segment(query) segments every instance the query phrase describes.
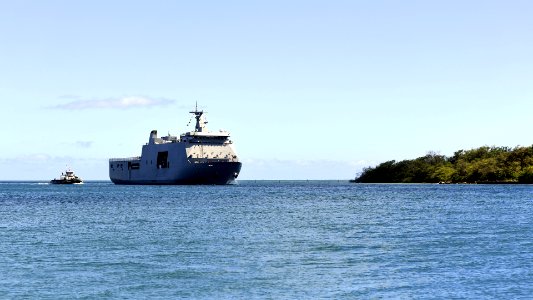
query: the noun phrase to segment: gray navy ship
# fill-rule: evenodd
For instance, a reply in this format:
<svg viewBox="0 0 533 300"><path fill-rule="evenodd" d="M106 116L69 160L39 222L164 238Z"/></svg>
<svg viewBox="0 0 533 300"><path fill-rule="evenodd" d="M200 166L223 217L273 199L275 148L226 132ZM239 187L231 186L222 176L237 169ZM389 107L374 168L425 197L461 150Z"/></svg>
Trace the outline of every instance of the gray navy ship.
<svg viewBox="0 0 533 300"><path fill-rule="evenodd" d="M142 146L142 156L125 158L110 158L109 163L109 175L112 182L116 184L157 185L204 184L223 185L233 183L238 176L242 166L232 146L232 142L229 138L229 133L225 131L212 132L207 129L204 111L199 111L197 105L195 110L190 112L196 120L195 130L176 136L169 135L159 138L156 130L151 131L148 143Z"/></svg>

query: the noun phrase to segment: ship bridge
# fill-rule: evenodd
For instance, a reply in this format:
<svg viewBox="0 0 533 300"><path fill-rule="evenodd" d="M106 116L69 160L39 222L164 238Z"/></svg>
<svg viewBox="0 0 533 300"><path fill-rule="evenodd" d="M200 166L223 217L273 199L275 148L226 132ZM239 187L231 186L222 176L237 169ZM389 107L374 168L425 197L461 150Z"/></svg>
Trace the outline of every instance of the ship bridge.
<svg viewBox="0 0 533 300"><path fill-rule="evenodd" d="M225 144L232 144L228 139L230 135L227 131L221 130L217 132L213 132L209 131L206 124L208 123L205 119L204 114L206 113L202 110L198 110L197 105L195 109L196 110L189 112L194 115L196 122L194 131L190 131L185 133L180 136L181 142L202 143Z"/></svg>

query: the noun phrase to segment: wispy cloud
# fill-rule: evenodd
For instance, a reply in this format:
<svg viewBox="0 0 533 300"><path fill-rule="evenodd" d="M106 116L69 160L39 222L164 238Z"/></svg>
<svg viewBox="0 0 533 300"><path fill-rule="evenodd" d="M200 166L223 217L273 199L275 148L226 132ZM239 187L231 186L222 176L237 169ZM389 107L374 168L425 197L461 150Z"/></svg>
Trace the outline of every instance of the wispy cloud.
<svg viewBox="0 0 533 300"><path fill-rule="evenodd" d="M55 109L75 110L96 109L120 109L140 107L149 107L169 105L175 102L174 100L162 98L155 98L139 96L129 96L116 98L96 99L83 99L73 96L63 97L64 98L74 99L74 101L49 107Z"/></svg>
<svg viewBox="0 0 533 300"><path fill-rule="evenodd" d="M311 159L296 159L292 160L276 159L265 159L263 158L257 159L248 158L243 160L243 168L239 178L242 179L330 179L342 179L346 180L352 178L365 167L373 163L365 161L335 160Z"/></svg>
<svg viewBox="0 0 533 300"><path fill-rule="evenodd" d="M0 167L5 170L9 170L9 172L0 173L0 181L5 180L40 180L47 181L57 176L63 171L68 168L72 168L75 172L85 180L89 179L108 180L108 162L107 158L90 157L54 156L43 153L35 153L31 154L24 154L13 157L0 157Z"/></svg>
<svg viewBox="0 0 533 300"><path fill-rule="evenodd" d="M2 163L9 162L19 163L23 162L34 163L47 162L51 160L52 158L50 155L42 153L35 153L33 154L26 154L15 157L4 158L0 159L0 162L4 162Z"/></svg>
<svg viewBox="0 0 533 300"><path fill-rule="evenodd" d="M77 141L73 144L77 147L82 148L90 148L92 146L93 142L91 141Z"/></svg>

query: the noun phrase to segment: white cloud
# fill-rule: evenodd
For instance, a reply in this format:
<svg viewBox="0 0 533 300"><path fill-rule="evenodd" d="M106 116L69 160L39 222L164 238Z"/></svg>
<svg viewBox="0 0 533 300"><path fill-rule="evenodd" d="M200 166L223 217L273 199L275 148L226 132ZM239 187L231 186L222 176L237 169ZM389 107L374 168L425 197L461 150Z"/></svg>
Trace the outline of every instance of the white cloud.
<svg viewBox="0 0 533 300"><path fill-rule="evenodd" d="M56 109L74 110L95 109L121 109L139 107L149 107L169 105L175 102L174 100L159 98L154 98L138 96L129 96L117 98L99 99L81 99L71 96L67 97L71 99L73 98L76 100L66 103L50 107ZM66 96L61 98L67 98Z"/></svg>

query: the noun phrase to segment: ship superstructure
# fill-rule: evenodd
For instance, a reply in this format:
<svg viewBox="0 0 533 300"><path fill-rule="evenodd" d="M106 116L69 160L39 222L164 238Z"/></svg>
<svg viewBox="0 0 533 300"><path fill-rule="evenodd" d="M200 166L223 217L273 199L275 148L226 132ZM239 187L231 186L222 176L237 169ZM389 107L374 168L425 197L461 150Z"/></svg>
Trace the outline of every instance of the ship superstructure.
<svg viewBox="0 0 533 300"><path fill-rule="evenodd" d="M228 184L234 182L238 176L242 165L233 148L229 133L225 131L212 132L207 129L204 111L197 108L190 112L196 120L194 131L187 132L179 136L168 135L159 138L156 130L152 130L147 144L143 145L141 156L125 158L113 158L109 160L109 174L111 181L117 184Z"/></svg>

